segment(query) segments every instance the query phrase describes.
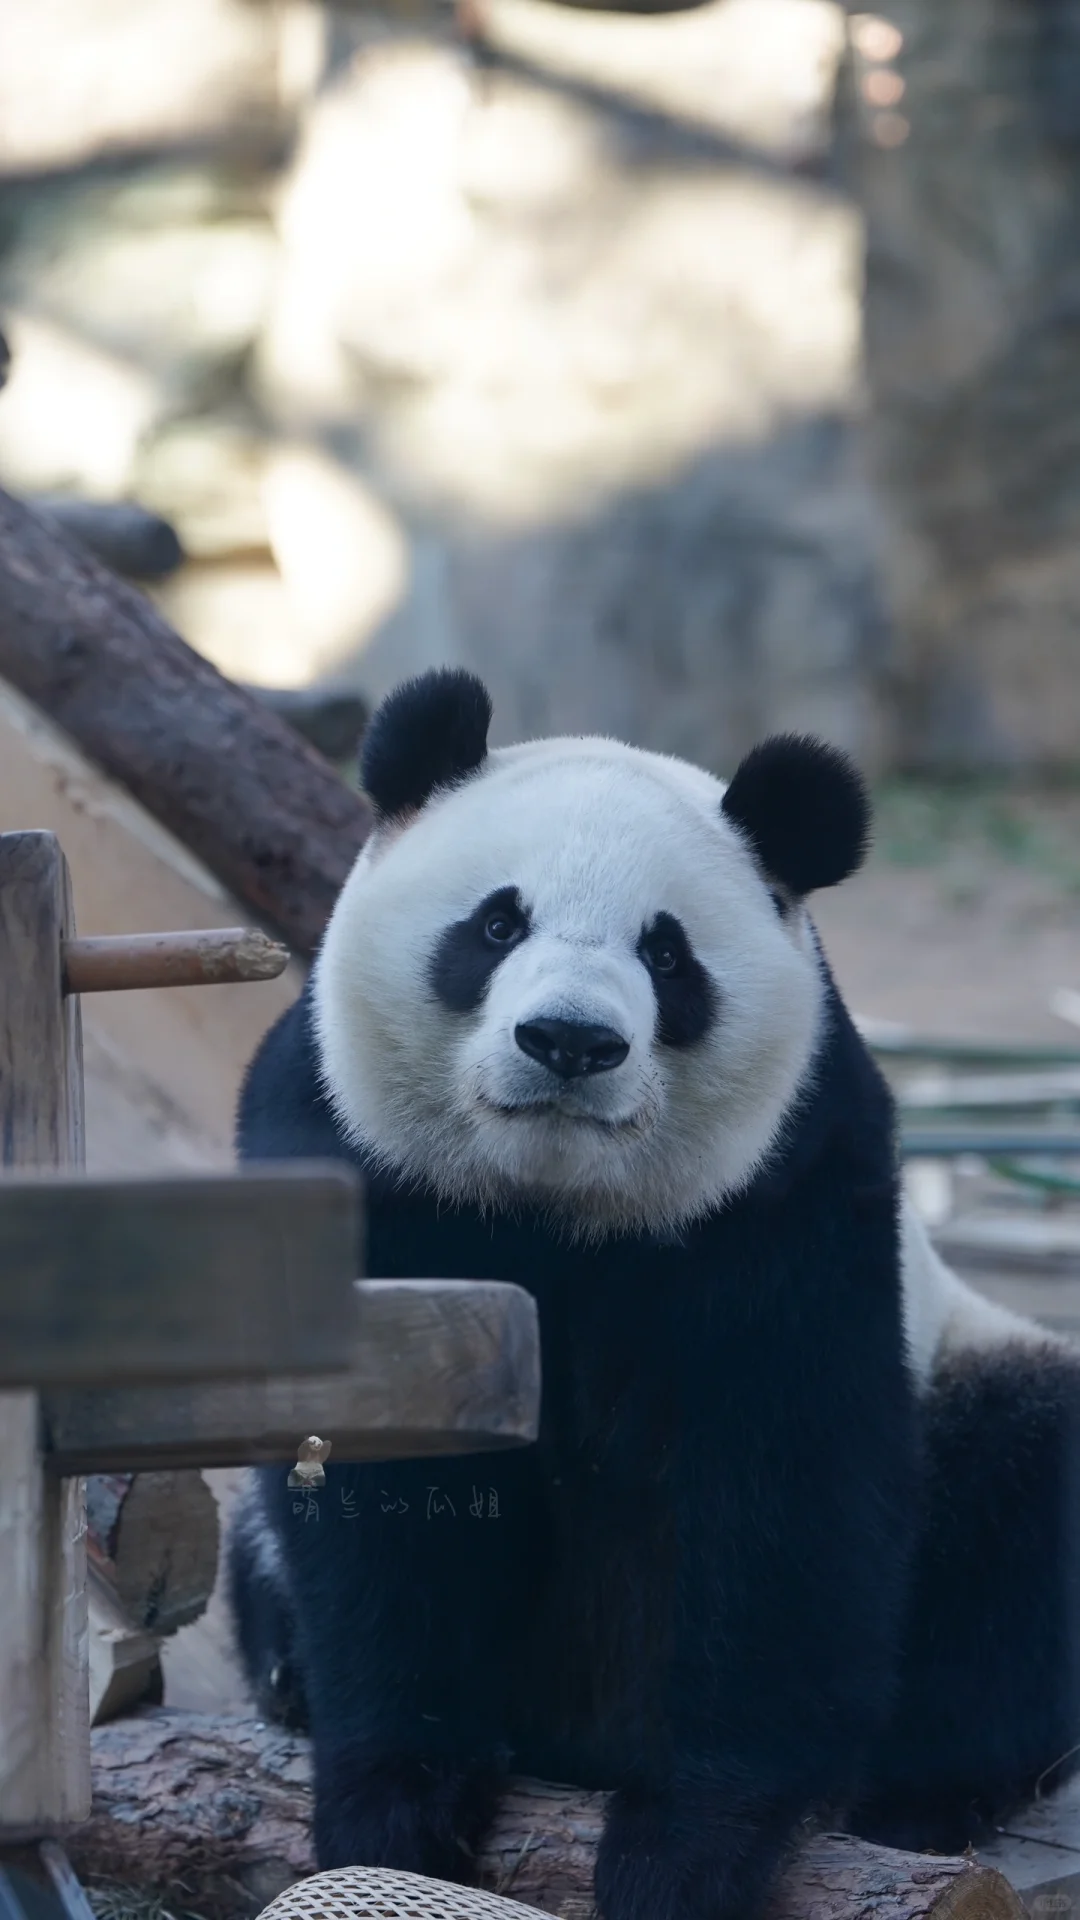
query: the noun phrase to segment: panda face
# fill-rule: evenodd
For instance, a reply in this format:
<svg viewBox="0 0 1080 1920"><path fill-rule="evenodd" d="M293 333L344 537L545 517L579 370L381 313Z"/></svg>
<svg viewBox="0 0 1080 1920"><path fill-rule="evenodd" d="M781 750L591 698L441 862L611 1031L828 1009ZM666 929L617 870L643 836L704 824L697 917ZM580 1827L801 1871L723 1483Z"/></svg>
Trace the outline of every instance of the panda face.
<svg viewBox="0 0 1080 1920"><path fill-rule="evenodd" d="M722 784L685 764L602 740L551 740L488 754L463 782L404 802L377 826L336 907L315 972L315 1019L326 1086L347 1132L391 1167L422 1178L443 1196L490 1205L536 1200L563 1214L571 1230L594 1234L618 1228L673 1229L713 1207L748 1180L769 1150L810 1066L820 1025L823 985L812 931L799 903L778 896L738 825L724 813Z"/></svg>

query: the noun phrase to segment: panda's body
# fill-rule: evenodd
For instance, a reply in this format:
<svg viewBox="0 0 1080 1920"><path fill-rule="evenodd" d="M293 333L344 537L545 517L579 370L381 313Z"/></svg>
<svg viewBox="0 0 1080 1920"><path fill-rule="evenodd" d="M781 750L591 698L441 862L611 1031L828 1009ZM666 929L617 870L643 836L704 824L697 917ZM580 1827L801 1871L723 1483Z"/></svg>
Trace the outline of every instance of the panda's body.
<svg viewBox="0 0 1080 1920"><path fill-rule="evenodd" d="M537 1446L496 1456L357 1467L331 1459L316 1511L266 1469L232 1539L231 1576L243 1653L263 1711L308 1720L315 1744L317 1857L465 1878L507 1769L613 1789L596 1880L604 1920L708 1920L755 1911L801 1820L861 1803L863 1828L917 1841L1021 1792L1070 1745L1075 1693L1067 1667L1072 1585L1040 1611L1036 1588L1075 1508L1054 1507L1077 1371L1067 1350L980 1303L938 1263L899 1201L891 1101L830 980L801 899L858 864L864 824L859 788L834 755L787 742L752 755L727 791L698 770L603 742L548 742L486 756L483 690L448 675L407 688L373 723L364 765L377 827L337 907L307 993L264 1042L244 1087L238 1143L245 1158L346 1156L366 1173L366 1273L515 1280L538 1300L543 1362L543 1414ZM1027 1605L1047 1629L1046 1651L1031 1648L1017 1617ZM982 1469L996 1453L1008 1469L983 1498ZM960 1477L938 1487L935 1446ZM930 1472L921 1453L922 1410L929 1409Z"/></svg>

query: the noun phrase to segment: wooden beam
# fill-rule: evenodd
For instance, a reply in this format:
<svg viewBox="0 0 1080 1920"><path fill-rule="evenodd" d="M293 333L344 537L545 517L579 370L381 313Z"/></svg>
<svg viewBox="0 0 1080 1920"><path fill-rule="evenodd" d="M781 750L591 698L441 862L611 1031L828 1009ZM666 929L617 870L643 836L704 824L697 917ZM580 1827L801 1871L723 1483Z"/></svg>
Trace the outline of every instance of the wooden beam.
<svg viewBox="0 0 1080 1920"><path fill-rule="evenodd" d="M40 1450L39 1406L33 1392L0 1394L0 1830L35 1830L84 1818L90 1805L85 1520L84 1486L79 1478L62 1483L44 1473ZM81 1035L78 1002L62 998L61 941L73 933L69 877L59 845L50 833L0 835L0 1159L5 1167L78 1166L83 1162Z"/></svg>
<svg viewBox="0 0 1080 1920"><path fill-rule="evenodd" d="M75 1867L84 1879L183 1891L184 1903L211 1920L226 1920L264 1905L293 1880L314 1870L309 1745L305 1739L251 1718L229 1718L157 1708L95 1731L93 1817L68 1843ZM919 1855L869 1845L842 1834L809 1837L792 1858L767 1909L766 1920L1024 1920L1020 1901L1002 1876L972 1859ZM593 1913L593 1873L607 1795L517 1778L509 1781L477 1863L482 1887L566 1920L588 1920ZM363 1905L362 1870L357 1870L357 1911L421 1912L414 1882L396 1885L372 1873ZM219 1808L241 1805L243 1819L221 1819ZM464 1918L468 1894L455 1887Z"/></svg>
<svg viewBox="0 0 1080 1920"><path fill-rule="evenodd" d="M114 1384L200 1378L251 1378L286 1369L295 1373L344 1367L357 1304L352 1290L359 1244L359 1183L344 1165L293 1162L230 1173L173 1176L166 1179L0 1181L0 1385Z"/></svg>
<svg viewBox="0 0 1080 1920"><path fill-rule="evenodd" d="M166 987L264 981L278 977L289 963L289 949L253 928L215 928L181 931L103 936L65 941L62 955L65 992L79 994L106 991L129 991Z"/></svg>
<svg viewBox="0 0 1080 1920"><path fill-rule="evenodd" d="M143 597L19 502L0 491L0 674L53 718L97 764L121 783L198 858L256 918L277 930L297 953L313 954L338 892L370 828L368 805L287 722L192 651Z"/></svg>
<svg viewBox="0 0 1080 1920"><path fill-rule="evenodd" d="M96 1392L49 1392L43 1399L49 1465L59 1474L295 1461L299 1439L311 1433L332 1441L334 1460L369 1460L460 1453L524 1444L535 1439L539 1423L540 1359L536 1303L524 1290L506 1283L459 1281L368 1281L357 1283L360 1334L353 1348L349 1373L304 1379L280 1378L252 1384Z"/></svg>

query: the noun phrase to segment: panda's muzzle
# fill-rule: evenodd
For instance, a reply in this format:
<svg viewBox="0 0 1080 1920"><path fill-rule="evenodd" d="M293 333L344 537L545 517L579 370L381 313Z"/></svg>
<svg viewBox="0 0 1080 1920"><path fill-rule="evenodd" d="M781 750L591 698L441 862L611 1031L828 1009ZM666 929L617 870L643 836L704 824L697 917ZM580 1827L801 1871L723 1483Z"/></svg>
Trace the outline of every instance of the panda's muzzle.
<svg viewBox="0 0 1080 1920"><path fill-rule="evenodd" d="M611 1028L550 1018L539 1018L516 1026L514 1032L516 1044L522 1052L564 1081L595 1075L613 1070L624 1062L630 1050L629 1043Z"/></svg>

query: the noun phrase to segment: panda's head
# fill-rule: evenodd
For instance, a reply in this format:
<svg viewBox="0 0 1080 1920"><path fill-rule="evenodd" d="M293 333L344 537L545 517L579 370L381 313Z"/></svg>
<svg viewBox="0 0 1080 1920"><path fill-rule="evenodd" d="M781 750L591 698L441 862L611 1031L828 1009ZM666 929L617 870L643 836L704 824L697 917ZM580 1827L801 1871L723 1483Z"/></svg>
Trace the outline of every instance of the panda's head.
<svg viewBox="0 0 1080 1920"><path fill-rule="evenodd" d="M552 739L488 751L489 696L473 676L444 670L400 687L376 713L365 741L363 774L376 825L337 903L315 971L315 1020L325 1085L344 1128L387 1166L424 1181L445 1197L487 1204L539 1200L585 1233L620 1227L676 1228L743 1187L773 1145L810 1069L822 1020L823 977L804 898L852 873L862 858L869 823L863 785L845 758L822 744L794 737L767 741L747 757L728 786L689 764L599 738Z"/></svg>

